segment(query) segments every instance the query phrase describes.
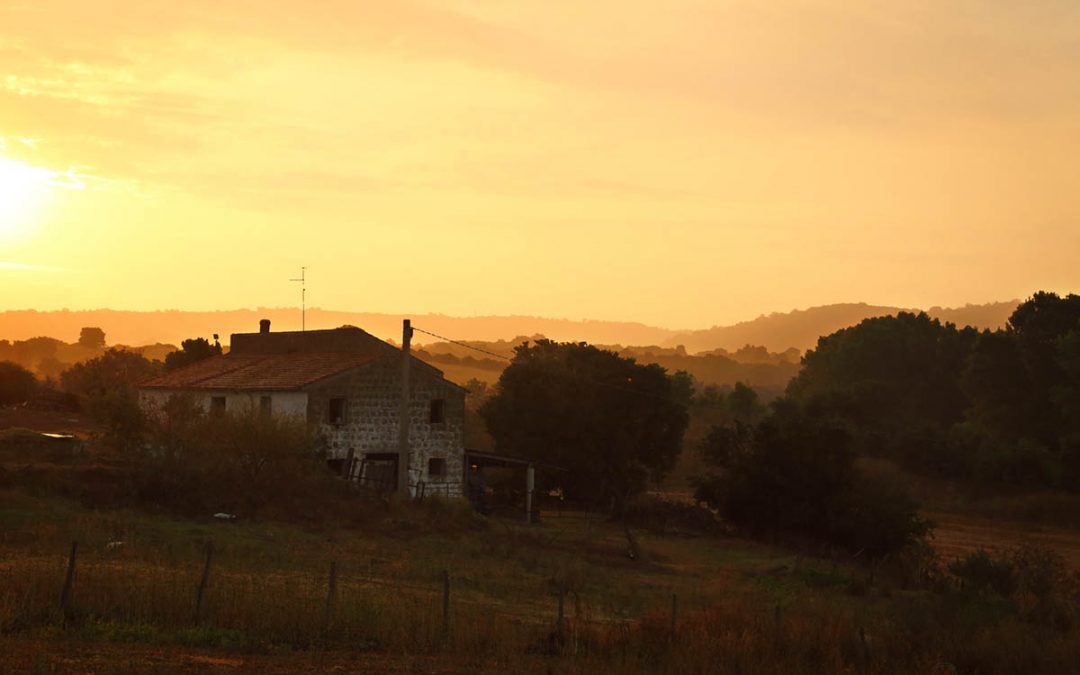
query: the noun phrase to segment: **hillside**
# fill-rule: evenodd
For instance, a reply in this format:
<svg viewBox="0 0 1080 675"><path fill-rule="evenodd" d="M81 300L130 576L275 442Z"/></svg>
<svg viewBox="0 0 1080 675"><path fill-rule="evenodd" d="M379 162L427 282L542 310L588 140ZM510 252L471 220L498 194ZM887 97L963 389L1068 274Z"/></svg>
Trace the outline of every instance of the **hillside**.
<svg viewBox="0 0 1080 675"><path fill-rule="evenodd" d="M867 318L897 314L902 311L916 312L920 309L870 305L865 303L843 303L816 307L784 313L776 313L728 326L715 326L708 329L677 333L665 342L665 346L683 345L690 354L719 348L734 350L746 345L758 345L774 352L794 348L804 351L815 346L819 337L856 324ZM991 329L1002 327L1020 301L1010 301L951 308L934 307L926 311L932 317L958 324Z"/></svg>
<svg viewBox="0 0 1080 675"><path fill-rule="evenodd" d="M83 326L95 326L104 329L110 344L149 344L160 342L176 344L190 337L209 337L216 332L226 343L230 334L257 331L259 319L271 319L273 330L300 330L300 312L298 308L259 308L222 311L194 311L168 310L148 312L111 310L63 311L45 311L23 310L0 312L0 339L23 340L39 336L48 336L72 342ZM552 339L562 341L583 340L595 343L658 344L672 336L676 331L631 322L581 321L522 316L454 317L436 314L389 314L337 311L309 307L306 318L307 329L335 328L344 325L356 325L381 338L400 341L402 317L411 316L414 326L458 340L494 340L510 336L542 334ZM417 343L429 343L436 340L428 335L416 334Z"/></svg>
<svg viewBox="0 0 1080 675"><path fill-rule="evenodd" d="M437 314L388 314L308 309L306 326L310 329L357 325L383 339L399 340L402 316L411 316L415 327L457 340L494 341L521 335L542 335L557 341L587 341L593 344L684 347L689 354L720 349L734 351L751 344L777 352L793 348L803 351L814 346L819 336L826 335L870 317L920 310L849 302L765 315L753 320L699 330L680 331L631 322L556 319L527 316L456 317ZM225 343L230 333L255 331L261 318L271 319L274 330L299 330L300 316L298 308L259 308L209 312L173 310L148 312L112 310L60 311L13 310L0 312L0 339L23 340L43 335L73 342L84 325L103 328L110 344L179 344L183 339L218 334ZM932 316L962 325L990 328L1001 327L1019 301L1011 301L951 308L934 307L926 311ZM430 344L439 340L420 332L415 336L419 344Z"/></svg>

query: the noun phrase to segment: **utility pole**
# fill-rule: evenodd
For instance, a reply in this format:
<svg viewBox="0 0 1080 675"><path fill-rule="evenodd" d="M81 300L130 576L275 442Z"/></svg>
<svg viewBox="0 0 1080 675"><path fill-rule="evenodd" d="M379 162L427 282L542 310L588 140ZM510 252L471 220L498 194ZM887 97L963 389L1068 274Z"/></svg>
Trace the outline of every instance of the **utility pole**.
<svg viewBox="0 0 1080 675"><path fill-rule="evenodd" d="M293 282L300 282L302 287L302 332L306 330L306 267L301 267L301 277L299 278L289 279Z"/></svg>
<svg viewBox="0 0 1080 675"><path fill-rule="evenodd" d="M410 448L409 443L410 417L410 348L413 331L410 319L403 319L402 363L401 394L399 412L399 445L398 468L398 492L403 496L408 497Z"/></svg>

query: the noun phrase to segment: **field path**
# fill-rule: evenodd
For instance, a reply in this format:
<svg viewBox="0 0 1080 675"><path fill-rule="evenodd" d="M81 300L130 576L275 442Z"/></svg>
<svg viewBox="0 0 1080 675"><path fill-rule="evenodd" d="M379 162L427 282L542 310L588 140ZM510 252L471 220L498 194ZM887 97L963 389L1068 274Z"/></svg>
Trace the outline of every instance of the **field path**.
<svg viewBox="0 0 1080 675"><path fill-rule="evenodd" d="M1055 551L1064 557L1072 569L1080 569L1080 531L1016 521L1009 521L975 516L934 512L926 514L937 526L933 534L933 545L947 561L981 549L991 552L1001 552L1023 544L1032 544Z"/></svg>

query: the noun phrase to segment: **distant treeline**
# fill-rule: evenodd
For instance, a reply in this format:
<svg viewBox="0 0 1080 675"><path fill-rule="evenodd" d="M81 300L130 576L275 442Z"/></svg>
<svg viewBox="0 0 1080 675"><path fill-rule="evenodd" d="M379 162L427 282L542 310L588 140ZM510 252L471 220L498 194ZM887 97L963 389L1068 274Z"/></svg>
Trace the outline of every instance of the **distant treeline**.
<svg viewBox="0 0 1080 675"><path fill-rule="evenodd" d="M815 418L837 420L851 433L858 451L889 457L916 471L950 478L1080 491L1080 296L1039 292L1016 308L1003 329L978 331L938 321L925 314L902 313L897 316L870 319L820 339L816 348L806 354L803 368L787 389L787 398Z"/></svg>
<svg viewBox="0 0 1080 675"><path fill-rule="evenodd" d="M734 386L736 382L742 382L759 390L766 399L773 398L781 393L800 368L801 353L794 348L778 353L769 351L763 347L747 345L733 352L717 349L707 353L691 355L683 347L596 345L643 364L656 363L672 373L680 371L688 372L700 385ZM448 378L461 383L475 379L492 385L509 363L516 347L525 343L543 340L545 336L536 335L492 342L476 341L468 342L466 346L443 342L425 345L416 351L418 357L443 370Z"/></svg>
<svg viewBox="0 0 1080 675"><path fill-rule="evenodd" d="M96 327L84 327L80 332L80 337L76 342L68 343L56 338L43 336L22 340L0 340L0 362L10 362L15 363L31 371L40 378L57 380L63 372L75 364L84 362L102 356L108 348L104 331ZM163 361L167 354L176 350L176 345L158 344L132 347L113 345L139 354L152 361Z"/></svg>

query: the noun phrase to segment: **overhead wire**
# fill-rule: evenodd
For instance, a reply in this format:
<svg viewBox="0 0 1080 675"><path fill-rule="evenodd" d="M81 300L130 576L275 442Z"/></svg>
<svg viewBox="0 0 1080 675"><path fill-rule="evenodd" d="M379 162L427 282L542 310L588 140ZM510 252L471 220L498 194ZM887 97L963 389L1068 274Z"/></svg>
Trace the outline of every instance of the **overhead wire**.
<svg viewBox="0 0 1080 675"><path fill-rule="evenodd" d="M596 385L620 390L637 395L654 398L668 402L669 398L658 394L642 391L621 385L597 380L573 372L576 379ZM473 350L512 363L513 359L497 353L474 346L462 341L452 339L412 325L413 330L461 347Z"/></svg>

